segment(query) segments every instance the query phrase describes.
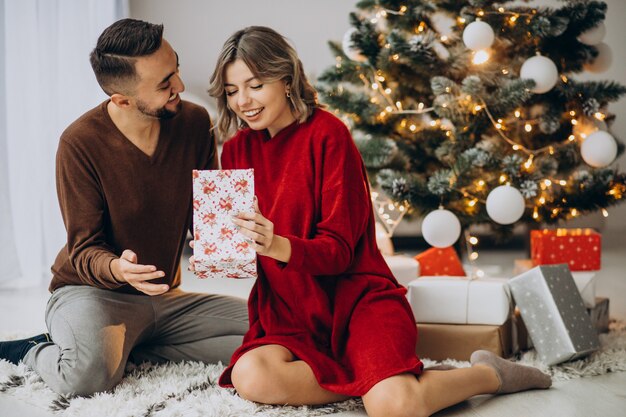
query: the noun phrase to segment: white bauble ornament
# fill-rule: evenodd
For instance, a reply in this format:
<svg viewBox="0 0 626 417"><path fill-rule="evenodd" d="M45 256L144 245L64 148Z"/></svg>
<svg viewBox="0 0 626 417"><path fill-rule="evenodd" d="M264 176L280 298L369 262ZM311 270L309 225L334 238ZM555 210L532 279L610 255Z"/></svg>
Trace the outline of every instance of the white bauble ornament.
<svg viewBox="0 0 626 417"><path fill-rule="evenodd" d="M383 255L390 256L394 255L394 249L393 244L389 235L389 234L382 224L375 222L376 241L377 245L380 251Z"/></svg>
<svg viewBox="0 0 626 417"><path fill-rule="evenodd" d="M588 45L596 45L603 41L606 34L606 27L603 21L598 24L598 25L586 31L579 35L578 40L582 43Z"/></svg>
<svg viewBox="0 0 626 417"><path fill-rule="evenodd" d="M463 43L470 49L476 51L488 48L493 44L495 37L494 32L490 25L482 21L474 21L465 28L463 32Z"/></svg>
<svg viewBox="0 0 626 417"><path fill-rule="evenodd" d="M616 158L618 149L617 144L612 135L604 131L596 131L588 136L583 142L581 146L581 154L584 161L589 165L596 168L606 167L612 163Z"/></svg>
<svg viewBox="0 0 626 417"><path fill-rule="evenodd" d="M366 58L354 45L352 38L352 34L358 30L355 28L350 28L344 35L342 42L342 47L343 51L348 58L354 61L365 62Z"/></svg>
<svg viewBox="0 0 626 417"><path fill-rule="evenodd" d="M450 211L443 209L439 209L431 212L424 218L421 228L423 236L427 243L434 247L445 248L454 244L459 238L461 231L461 225L459 219Z"/></svg>
<svg viewBox="0 0 626 417"><path fill-rule="evenodd" d="M535 86L530 90L535 93L542 94L552 89L555 85L558 79L558 71L556 66L552 60L544 56L538 55L525 60L520 70L520 78L525 79L531 79L535 81Z"/></svg>
<svg viewBox="0 0 626 417"><path fill-rule="evenodd" d="M594 61L584 65L584 69L590 72L599 73L604 72L611 66L613 58L612 51L610 47L605 43L602 42L594 46L598 49L598 54Z"/></svg>
<svg viewBox="0 0 626 417"><path fill-rule="evenodd" d="M486 204L486 209L489 216L494 222L505 225L514 223L520 219L524 213L525 207L524 199L520 191L513 187L508 185L505 185L494 188L487 197Z"/></svg>

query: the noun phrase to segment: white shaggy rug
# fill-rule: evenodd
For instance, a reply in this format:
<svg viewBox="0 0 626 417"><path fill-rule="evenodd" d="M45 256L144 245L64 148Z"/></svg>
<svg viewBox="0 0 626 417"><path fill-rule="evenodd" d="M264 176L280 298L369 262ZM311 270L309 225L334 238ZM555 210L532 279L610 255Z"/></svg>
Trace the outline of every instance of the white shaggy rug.
<svg viewBox="0 0 626 417"><path fill-rule="evenodd" d="M340 403L317 407L263 406L241 399L233 390L220 388L215 384L223 368L221 365L206 365L194 362L160 365L143 365L130 370L120 384L111 392L100 393L90 397L65 398L52 392L37 375L22 364L15 366L5 361L0 361L0 395L8 395L42 409L46 409L60 417L85 416L128 417L132 416L151 417L173 417L218 416L225 417L266 416L270 417L297 416L318 416L353 410L362 410L362 403L358 398ZM626 322L611 323L611 332L600 336L602 349L586 358L552 367L547 367L539 362L534 351L527 352L518 360L522 363L536 366L548 373L557 381L603 374L609 372L626 371ZM448 360L444 363L466 368L469 363ZM438 363L422 359L427 367Z"/></svg>

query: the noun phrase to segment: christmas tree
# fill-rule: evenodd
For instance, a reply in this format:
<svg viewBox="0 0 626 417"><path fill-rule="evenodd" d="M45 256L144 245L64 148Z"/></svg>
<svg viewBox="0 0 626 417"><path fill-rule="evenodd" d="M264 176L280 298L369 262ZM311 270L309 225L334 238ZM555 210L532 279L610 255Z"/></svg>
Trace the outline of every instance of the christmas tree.
<svg viewBox="0 0 626 417"><path fill-rule="evenodd" d="M509 235L516 223L551 224L600 210L607 216L606 208L621 202L626 188L626 175L618 170L614 162L625 146L609 131L615 116L609 113L608 104L621 98L626 88L613 81L576 81L576 73L604 70L610 63L610 51L604 43L606 4L599 1L564 1L560 8L520 6L507 1L405 0L364 0L357 3L357 11L350 15L351 27L341 42L329 42L337 63L321 75L319 89L323 102L350 125L374 186L382 190L396 205L419 217L436 213L444 224L456 222L466 228L478 224L489 224L501 236ZM453 242L433 240L428 242L439 247Z"/></svg>

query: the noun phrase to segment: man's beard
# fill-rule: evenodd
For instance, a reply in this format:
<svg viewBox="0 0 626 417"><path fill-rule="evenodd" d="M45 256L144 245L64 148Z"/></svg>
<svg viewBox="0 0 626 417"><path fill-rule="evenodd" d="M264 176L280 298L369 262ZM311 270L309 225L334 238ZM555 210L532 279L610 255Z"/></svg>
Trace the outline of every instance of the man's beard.
<svg viewBox="0 0 626 417"><path fill-rule="evenodd" d="M166 109L165 106L154 110L149 109L142 101L138 101L137 106L138 110L143 114L152 117L157 118L161 120L173 118L180 110L182 106L182 102L179 102L174 111Z"/></svg>

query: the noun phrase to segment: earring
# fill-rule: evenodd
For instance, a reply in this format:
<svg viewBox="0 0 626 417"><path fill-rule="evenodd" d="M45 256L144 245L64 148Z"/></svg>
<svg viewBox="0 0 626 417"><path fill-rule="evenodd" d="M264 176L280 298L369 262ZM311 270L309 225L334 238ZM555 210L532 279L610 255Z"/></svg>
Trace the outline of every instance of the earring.
<svg viewBox="0 0 626 417"><path fill-rule="evenodd" d="M286 95L287 98L289 99L291 97L290 92L290 90L287 90Z"/></svg>

